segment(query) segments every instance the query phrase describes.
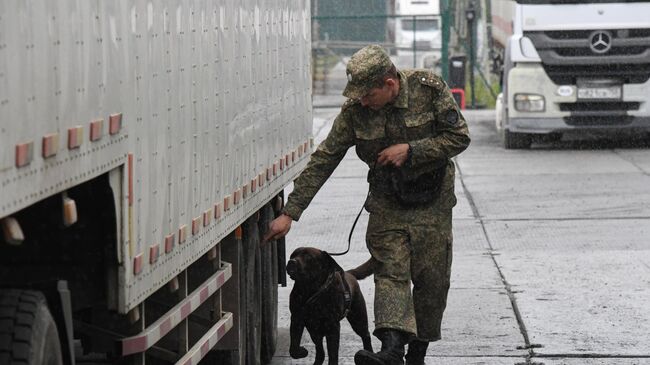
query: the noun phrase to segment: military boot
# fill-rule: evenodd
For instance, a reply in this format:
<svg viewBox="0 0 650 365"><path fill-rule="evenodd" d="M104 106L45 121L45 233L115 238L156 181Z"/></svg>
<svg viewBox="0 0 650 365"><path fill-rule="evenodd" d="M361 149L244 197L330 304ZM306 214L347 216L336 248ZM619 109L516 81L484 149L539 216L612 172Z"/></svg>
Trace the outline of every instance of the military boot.
<svg viewBox="0 0 650 365"><path fill-rule="evenodd" d="M391 329L384 329L377 333L377 337L381 340L382 344L381 350L377 353L375 353L365 350L360 350L355 354L354 361L356 365L404 365L404 347L408 342L409 335L402 331Z"/></svg>
<svg viewBox="0 0 650 365"><path fill-rule="evenodd" d="M416 340L412 340L408 345L408 350L406 356L405 355L406 361L406 365L424 365L424 359L429 342L423 342L425 341Z"/></svg>

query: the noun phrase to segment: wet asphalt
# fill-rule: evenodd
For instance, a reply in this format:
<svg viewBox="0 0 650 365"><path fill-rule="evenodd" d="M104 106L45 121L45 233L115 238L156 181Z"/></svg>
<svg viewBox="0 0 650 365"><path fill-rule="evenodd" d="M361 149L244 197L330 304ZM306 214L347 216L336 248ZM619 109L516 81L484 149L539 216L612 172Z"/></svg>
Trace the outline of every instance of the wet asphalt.
<svg viewBox="0 0 650 365"><path fill-rule="evenodd" d="M535 143L531 150L504 150L500 144L491 109L464 112L469 124L472 141L469 149L455 159L457 165L456 192L458 203L454 210L454 254L451 286L443 326L443 339L429 346L426 364L650 364L650 137L605 139L582 135L569 137L557 142ZM295 247L312 246L331 251L345 250L350 227L367 194L366 167L351 150L325 186L321 190L299 222L295 223L287 239L287 256ZM290 285L280 289L278 347L272 364L313 364L314 348L308 336L303 336L302 343L310 351L307 358L295 361L288 356L289 300ZM325 138L337 113L341 97L314 97L314 136L317 144ZM354 233L350 253L336 260L347 270L363 262L368 256L363 239L368 217L364 212ZM353 364L354 353L361 348L361 340L343 320L339 364ZM373 280L369 277L360 283L368 306L371 332L373 328ZM381 344L373 337L375 350Z"/></svg>

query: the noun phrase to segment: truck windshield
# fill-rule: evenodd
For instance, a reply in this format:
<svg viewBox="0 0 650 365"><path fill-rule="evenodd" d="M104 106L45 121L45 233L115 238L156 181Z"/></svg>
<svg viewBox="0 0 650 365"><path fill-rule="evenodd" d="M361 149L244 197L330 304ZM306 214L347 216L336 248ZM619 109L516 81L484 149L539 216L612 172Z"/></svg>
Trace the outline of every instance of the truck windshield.
<svg viewBox="0 0 650 365"><path fill-rule="evenodd" d="M581 0L516 0L517 3L524 4L536 5L549 4L577 4L600 3L623 3L646 2L650 2L647 0L587 0L589 1Z"/></svg>
<svg viewBox="0 0 650 365"><path fill-rule="evenodd" d="M415 25L415 31L434 31L439 29L438 19L417 19ZM412 19L404 19L401 21L402 25L402 30L409 31L414 31L414 23Z"/></svg>

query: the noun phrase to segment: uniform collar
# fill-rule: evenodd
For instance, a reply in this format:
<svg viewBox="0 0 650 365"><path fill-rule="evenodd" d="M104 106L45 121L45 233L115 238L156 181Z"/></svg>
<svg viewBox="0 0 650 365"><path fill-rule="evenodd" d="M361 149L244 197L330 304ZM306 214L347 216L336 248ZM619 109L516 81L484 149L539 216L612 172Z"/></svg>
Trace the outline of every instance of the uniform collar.
<svg viewBox="0 0 650 365"><path fill-rule="evenodd" d="M408 83L406 75L401 71L399 71L398 74L400 84L399 85L400 89L398 95L394 101L393 106L399 108L408 108Z"/></svg>

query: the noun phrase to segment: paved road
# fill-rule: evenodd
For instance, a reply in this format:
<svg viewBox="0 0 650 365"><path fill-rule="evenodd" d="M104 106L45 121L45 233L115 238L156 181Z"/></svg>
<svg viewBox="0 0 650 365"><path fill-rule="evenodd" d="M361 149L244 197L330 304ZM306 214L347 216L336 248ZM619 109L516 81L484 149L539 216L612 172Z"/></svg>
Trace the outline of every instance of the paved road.
<svg viewBox="0 0 650 365"><path fill-rule="evenodd" d="M454 211L454 265L448 307L443 324L443 339L429 348L426 364L650 364L650 148L642 143L629 148L626 142L567 141L535 145L531 151L505 151L499 145L490 111L466 113L473 141L469 149L457 158L458 172L456 190L459 202ZM330 251L344 250L350 226L367 193L365 178L367 169L351 151L288 236L288 251L300 246L314 246ZM304 335L303 340L311 356L298 362L288 357L288 301L289 287L280 289L280 336L275 364L312 364L314 351L310 340ZM364 241L367 213L362 216L354 236L351 253L337 260L345 268L352 268L368 257ZM344 320L340 364L353 364L352 357L362 343ZM337 109L316 109L314 113L314 134L318 143L327 135ZM372 323L373 280L367 279L362 284Z"/></svg>

